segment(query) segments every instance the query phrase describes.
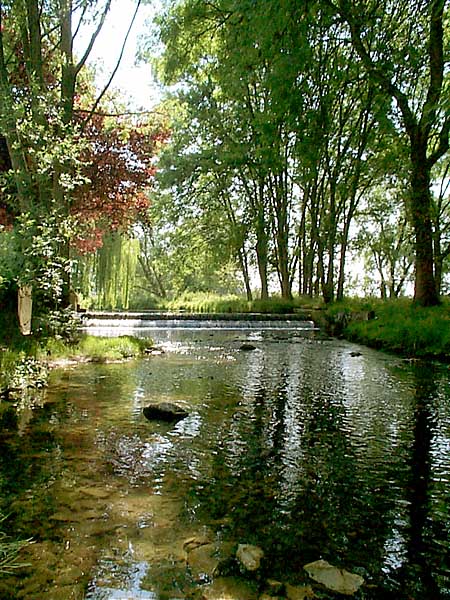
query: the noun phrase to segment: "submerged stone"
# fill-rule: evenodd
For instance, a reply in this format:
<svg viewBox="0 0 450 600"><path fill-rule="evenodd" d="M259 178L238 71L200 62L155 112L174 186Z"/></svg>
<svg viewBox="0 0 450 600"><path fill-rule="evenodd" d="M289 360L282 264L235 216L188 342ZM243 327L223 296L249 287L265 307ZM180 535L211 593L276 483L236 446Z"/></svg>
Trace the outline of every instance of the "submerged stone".
<svg viewBox="0 0 450 600"><path fill-rule="evenodd" d="M207 581L211 580L219 564L219 560L214 556L215 548L213 544L205 544L195 548L188 553L187 562L191 571L192 576L195 581Z"/></svg>
<svg viewBox="0 0 450 600"><path fill-rule="evenodd" d="M310 577L315 581L323 585L333 591L346 595L354 595L360 587L364 584L364 579L360 576L338 568L323 560L319 560L303 566Z"/></svg>
<svg viewBox="0 0 450 600"><path fill-rule="evenodd" d="M257 600L258 594L251 584L238 578L232 577L220 577L202 590L201 597L200 595L201 600Z"/></svg>
<svg viewBox="0 0 450 600"><path fill-rule="evenodd" d="M276 580L272 579L268 579L266 582L266 590L269 596L270 596L274 597L279 595L284 596L285 590L285 585L283 582Z"/></svg>
<svg viewBox="0 0 450 600"><path fill-rule="evenodd" d="M256 571L260 566L261 559L263 558L264 554L263 550L257 546L252 545L248 544L239 544L236 554L236 556L241 565L248 571Z"/></svg>
<svg viewBox="0 0 450 600"><path fill-rule="evenodd" d="M293 586L289 584L286 584L286 598L289 600L307 600L312 599L316 597L311 587L312 586Z"/></svg>
<svg viewBox="0 0 450 600"><path fill-rule="evenodd" d="M171 423L177 422L187 417L189 414L186 410L177 404L168 402L161 402L159 403L151 404L143 408L143 415L149 420L158 420Z"/></svg>
<svg viewBox="0 0 450 600"><path fill-rule="evenodd" d="M195 581L203 582L212 580L212 578L217 576L222 570L222 565L226 565L232 556L235 545L231 542L213 543L209 542L196 545L192 545L190 539L187 546L184 546L187 552L187 563L191 571L192 576Z"/></svg>
<svg viewBox="0 0 450 600"><path fill-rule="evenodd" d="M165 353L163 349L156 347L153 346L145 348L144 353L148 355L152 355L154 356L161 355Z"/></svg>
<svg viewBox="0 0 450 600"><path fill-rule="evenodd" d="M187 553L191 552L197 548L211 543L211 539L206 536L195 536L189 538L185 540L183 544L183 548Z"/></svg>
<svg viewBox="0 0 450 600"><path fill-rule="evenodd" d="M89 497L94 498L99 500L102 499L106 499L110 497L112 492L109 490L102 487L85 487L78 488L80 492Z"/></svg>

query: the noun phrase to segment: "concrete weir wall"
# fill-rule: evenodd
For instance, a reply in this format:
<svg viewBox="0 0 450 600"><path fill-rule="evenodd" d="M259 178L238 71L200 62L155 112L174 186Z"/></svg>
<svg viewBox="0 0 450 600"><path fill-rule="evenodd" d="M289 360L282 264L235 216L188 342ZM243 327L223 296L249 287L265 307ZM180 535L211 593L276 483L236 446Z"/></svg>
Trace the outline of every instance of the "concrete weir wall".
<svg viewBox="0 0 450 600"><path fill-rule="evenodd" d="M199 326L217 328L232 326L238 328L257 328L261 327L282 328L311 329L315 328L315 323L310 314L303 313L285 314L237 313L202 313L139 311L94 311L83 313L81 318L83 327L89 328L114 327L140 328L166 327L193 328Z"/></svg>

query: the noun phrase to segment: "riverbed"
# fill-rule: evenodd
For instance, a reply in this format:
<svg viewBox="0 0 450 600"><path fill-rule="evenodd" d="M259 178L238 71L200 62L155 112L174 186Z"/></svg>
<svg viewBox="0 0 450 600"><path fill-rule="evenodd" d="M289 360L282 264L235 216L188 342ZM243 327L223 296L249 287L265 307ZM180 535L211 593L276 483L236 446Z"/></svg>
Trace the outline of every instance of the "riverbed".
<svg viewBox="0 0 450 600"><path fill-rule="evenodd" d="M320 558L363 577L365 583L353 597L363 599L450 599L450 372L447 365L405 360L342 341L324 337L310 325L224 326L209 324L154 328L139 331L151 337L157 350L144 358L121 364L89 364L53 371L47 392L34 402L4 407L1 412L0 486L3 512L9 515L4 527L16 537L34 539L21 557L30 564L19 575L0 580L0 598L95 600L217 598L217 580L237 591L230 598L246 600L266 594L285 598L289 590L307 590L319 598L340 597L309 579L303 565ZM189 416L175 424L148 421L141 411L147 404L160 401L177 402L187 409ZM247 543L265 552L259 570L247 573L235 560L235 547ZM282 586L275 592L269 581L278 581Z"/></svg>

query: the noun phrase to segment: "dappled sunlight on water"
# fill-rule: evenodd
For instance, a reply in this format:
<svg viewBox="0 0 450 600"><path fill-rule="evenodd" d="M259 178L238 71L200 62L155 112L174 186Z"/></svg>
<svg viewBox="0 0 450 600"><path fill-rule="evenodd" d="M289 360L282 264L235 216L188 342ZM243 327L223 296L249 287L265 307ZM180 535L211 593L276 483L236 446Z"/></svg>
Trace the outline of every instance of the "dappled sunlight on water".
<svg viewBox="0 0 450 600"><path fill-rule="evenodd" d="M32 600L82 598L91 600L195 598L214 575L209 565L193 563L188 540L210 545L218 554L229 544L248 543L260 546L266 554L263 574L252 583L257 586L269 578L296 585L310 583L302 565L320 558L362 574L367 583L356 598L441 598L450 597L448 554L450 550L450 400L449 369L445 366L408 362L340 341L323 339L312 330L252 330L153 330L154 344L165 352L125 364L84 366L54 372L44 402L23 414L3 405L0 477L2 511L10 515L7 524L15 535L35 538L24 557L32 564L18 576L0 580L0 597ZM190 415L174 425L147 421L141 410L152 401L178 402ZM229 575L241 580L239 570L228 562ZM242 344L251 342L255 349L242 351ZM334 594L320 591L321 597L332 598Z"/></svg>

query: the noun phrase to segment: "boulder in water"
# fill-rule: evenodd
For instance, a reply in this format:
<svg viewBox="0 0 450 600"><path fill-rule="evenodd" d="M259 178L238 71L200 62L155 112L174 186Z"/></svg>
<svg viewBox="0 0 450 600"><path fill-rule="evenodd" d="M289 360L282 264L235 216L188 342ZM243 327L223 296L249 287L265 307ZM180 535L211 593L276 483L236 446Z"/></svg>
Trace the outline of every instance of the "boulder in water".
<svg viewBox="0 0 450 600"><path fill-rule="evenodd" d="M248 571L255 571L259 569L261 560L263 558L264 554L263 550L257 546L249 544L239 544L236 554L236 556L240 564Z"/></svg>
<svg viewBox="0 0 450 600"><path fill-rule="evenodd" d="M243 343L240 347L239 349L242 351L252 351L258 349L253 344L249 343Z"/></svg>
<svg viewBox="0 0 450 600"><path fill-rule="evenodd" d="M304 566L304 568L312 579L331 590L344 595L353 595L364 584L364 580L361 576L333 566L325 560L318 560Z"/></svg>
<svg viewBox="0 0 450 600"><path fill-rule="evenodd" d="M165 353L163 349L157 347L151 346L144 349L144 353L147 355L158 356L156 355L161 355Z"/></svg>
<svg viewBox="0 0 450 600"><path fill-rule="evenodd" d="M143 415L149 420L157 420L171 423L175 423L189 416L189 413L182 407L177 404L168 402L161 402L159 403L151 404L143 408Z"/></svg>

